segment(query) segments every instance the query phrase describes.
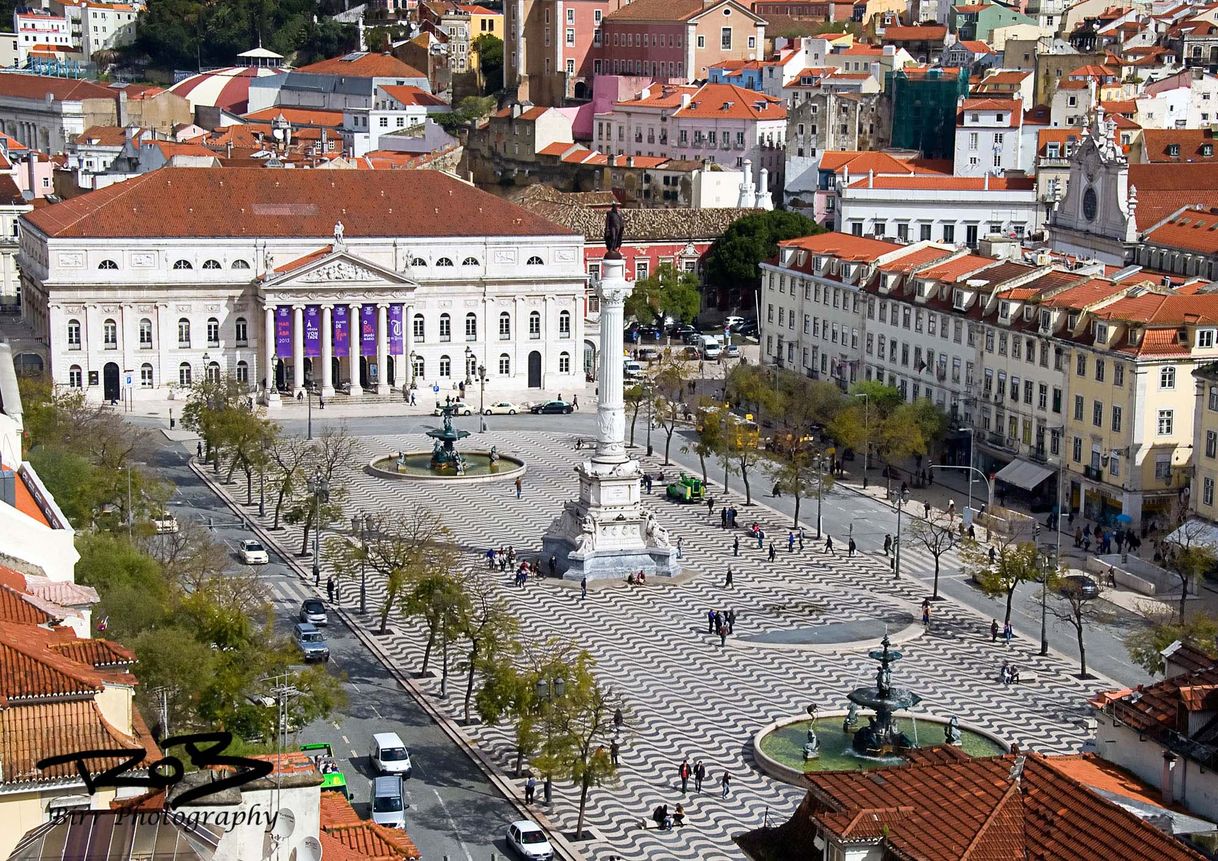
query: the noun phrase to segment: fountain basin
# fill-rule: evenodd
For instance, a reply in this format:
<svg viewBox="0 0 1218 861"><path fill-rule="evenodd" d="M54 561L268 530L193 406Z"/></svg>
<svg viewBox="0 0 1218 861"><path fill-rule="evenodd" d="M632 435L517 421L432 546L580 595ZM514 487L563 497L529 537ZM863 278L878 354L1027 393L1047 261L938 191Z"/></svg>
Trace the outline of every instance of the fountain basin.
<svg viewBox="0 0 1218 861"><path fill-rule="evenodd" d="M489 451L462 451L461 455L466 464L465 472L459 476L454 470L432 470L431 465L433 451L406 451L403 465L399 465L397 453L372 460L365 469L368 473L382 478L424 481L476 483L513 479L524 474L526 470L524 462L509 455L500 454L498 462L492 463Z"/></svg>
<svg viewBox="0 0 1218 861"><path fill-rule="evenodd" d="M852 746L852 734L842 733L842 721L847 711L822 713L814 722L806 717L791 717L774 722L761 729L753 738L753 755L761 771L774 778L796 786L805 786L802 775L811 771L869 770L902 765L905 761L904 756L867 757L856 753ZM927 747L944 743L944 730L951 718L901 711L894 714L903 730L919 745ZM989 756L1008 752L1009 744L997 736L974 726L958 722L962 750L970 756ZM820 757L805 761L802 756L809 725L814 726L820 743ZM859 710L859 726L866 725L869 711Z"/></svg>

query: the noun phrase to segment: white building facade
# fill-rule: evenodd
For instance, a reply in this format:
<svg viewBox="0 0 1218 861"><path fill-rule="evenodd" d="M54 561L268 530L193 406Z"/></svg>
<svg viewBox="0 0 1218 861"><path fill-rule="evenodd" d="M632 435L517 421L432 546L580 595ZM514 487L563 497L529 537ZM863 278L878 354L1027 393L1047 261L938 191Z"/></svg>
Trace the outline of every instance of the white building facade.
<svg viewBox="0 0 1218 861"><path fill-rule="evenodd" d="M583 237L445 175L434 171L297 171L165 168L30 214L22 227L20 261L27 318L48 348L53 381L64 388L83 389L90 401L165 399L200 378L232 375L269 404L314 387L325 396L349 390L351 397L410 386L450 391L472 380L479 365L487 371L486 392L569 388L582 382ZM197 205L199 201L225 199L223 211Z"/></svg>

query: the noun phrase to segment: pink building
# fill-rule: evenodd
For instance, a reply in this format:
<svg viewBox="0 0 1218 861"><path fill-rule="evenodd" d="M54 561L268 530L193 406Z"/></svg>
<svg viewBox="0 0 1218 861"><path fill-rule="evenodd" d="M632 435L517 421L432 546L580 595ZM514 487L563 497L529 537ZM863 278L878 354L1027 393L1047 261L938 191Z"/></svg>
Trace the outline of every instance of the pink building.
<svg viewBox="0 0 1218 861"><path fill-rule="evenodd" d="M592 79L596 72L594 60L603 41L602 28L604 19L622 4L622 0L506 0L503 6L505 31L504 82L506 88L515 90L518 99L542 106L561 106L569 99L584 99L591 97Z"/></svg>

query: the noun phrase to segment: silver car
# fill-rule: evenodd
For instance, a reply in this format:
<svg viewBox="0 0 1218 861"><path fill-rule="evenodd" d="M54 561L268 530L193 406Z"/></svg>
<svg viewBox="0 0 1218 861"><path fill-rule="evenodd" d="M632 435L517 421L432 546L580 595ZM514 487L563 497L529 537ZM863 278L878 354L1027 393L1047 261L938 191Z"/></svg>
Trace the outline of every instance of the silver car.
<svg viewBox="0 0 1218 861"><path fill-rule="evenodd" d="M306 598L301 605L298 616L300 621L312 624L316 626L328 626L328 618L325 606L319 598Z"/></svg>

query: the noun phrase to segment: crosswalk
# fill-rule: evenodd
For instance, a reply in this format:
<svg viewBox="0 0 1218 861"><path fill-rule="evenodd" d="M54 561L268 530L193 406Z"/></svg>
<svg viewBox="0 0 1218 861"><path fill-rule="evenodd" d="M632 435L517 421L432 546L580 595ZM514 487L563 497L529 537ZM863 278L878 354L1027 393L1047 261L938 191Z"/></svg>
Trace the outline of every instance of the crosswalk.
<svg viewBox="0 0 1218 861"><path fill-rule="evenodd" d="M874 671L863 651L810 652L729 641L725 649L705 630L707 608L735 609L742 636L843 622L863 622L898 613L916 614L934 567L933 555L910 540L902 548L902 579L894 580L879 541L869 546L874 524L856 524L856 535L866 552L847 558L844 536L833 536L838 551L830 556L809 538L802 553L787 553L782 517L758 506L751 509L781 541L773 564L753 543L733 557L730 536L701 509L667 503L658 494L650 501L674 536L681 535L688 582L633 588L618 583L595 583L584 601L572 584L547 580L514 589L509 575L486 571L482 556L488 546L512 545L527 559L540 553L540 537L564 499L572 494L570 441L561 434L491 432L478 441L526 460L524 499L517 501L511 484L451 485L383 481L355 469L340 478L350 492L351 511L403 512L420 505L443 514L464 567L490 583L520 623L521 636L532 643L554 636L573 639L594 657L599 678L624 698L629 716L618 781L592 791L586 816L599 838L585 849L592 860L614 856L709 861L743 858L731 835L789 816L804 792L761 775L751 760L751 734L775 719L803 713L810 701L828 708L844 707L844 695ZM1041 657L1018 644L1003 652L990 645L986 619L946 601L937 605L934 629L902 647L900 683L920 693L927 713L951 716L1037 750L1063 752L1076 749L1084 739L1085 700L1096 688L1074 679L1058 656ZM400 670L417 672L427 637L418 621L395 616L380 644ZM703 759L715 781L724 770L732 773L734 790L727 800L712 792L680 798L675 770L685 755ZM511 726L473 725L465 729L475 744L506 772L516 760ZM684 800L692 826L677 833L642 830L636 826L656 804ZM420 446L417 436L362 437L356 462L366 462L382 452ZM566 783L556 785L552 816L564 829L573 830L578 809L577 792ZM996 668L1008 656L1039 675L1039 684L1001 689ZM277 606L290 606L315 590L302 581L274 577L270 587ZM439 698L438 679L418 680L439 706L460 718L462 697ZM368 578L368 606L378 608L384 596L384 583ZM946 571L957 563L955 550L941 560ZM460 643L452 644L454 662L464 658ZM733 568L734 586L723 585L727 567ZM282 542L300 541L299 532L286 532Z"/></svg>

